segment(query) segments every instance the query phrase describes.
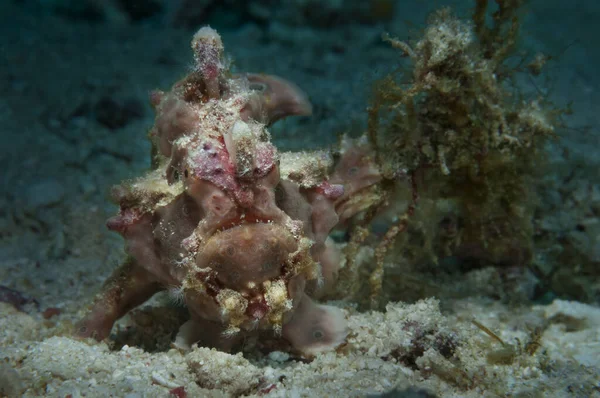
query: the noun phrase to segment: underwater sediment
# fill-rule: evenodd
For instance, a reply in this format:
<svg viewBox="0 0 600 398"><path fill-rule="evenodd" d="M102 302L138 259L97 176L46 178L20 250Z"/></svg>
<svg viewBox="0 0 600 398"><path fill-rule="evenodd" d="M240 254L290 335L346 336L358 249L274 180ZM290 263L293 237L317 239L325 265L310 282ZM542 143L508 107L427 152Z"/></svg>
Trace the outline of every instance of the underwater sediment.
<svg viewBox="0 0 600 398"><path fill-rule="evenodd" d="M446 7L432 13L425 28L410 41L384 34L383 41L403 67L370 82L374 89L364 108L365 129L340 133L338 144L288 152L276 136L303 126L280 120L289 116L315 117L322 104L311 104L302 84L268 74L252 74L235 65L238 57L214 28L202 27L192 38L193 65L170 89L149 94L155 117L148 144L123 140L122 146L134 147L135 159L120 156L118 146L96 149L73 168L89 176L88 158L119 159L129 164L151 164L112 189L110 198L120 209L106 222L111 234L101 231L104 218L115 210L104 197L90 210L85 204L65 212L60 229L50 216L37 217L69 196L56 180L28 188L27 207L10 214L5 225L54 236L44 255L57 266L47 272L45 259L7 256L2 265L0 393L9 396L346 396L593 396L600 393L598 282L597 227L598 184L592 179L576 178L578 168L558 184L543 177L552 171L553 145L563 139L571 109L555 105L544 89L527 89L523 82L543 76L548 63L559 62L552 56L518 50L523 1L476 1L471 19L458 17ZM133 102L115 103L105 96L87 108L110 131L142 129L141 111ZM58 138L78 146L69 129L79 129L83 141L88 127L58 118L49 123ZM4 233L5 242L17 242L19 234ZM121 111L130 114L117 124L111 123ZM80 119L89 112L85 108L72 110Z"/></svg>

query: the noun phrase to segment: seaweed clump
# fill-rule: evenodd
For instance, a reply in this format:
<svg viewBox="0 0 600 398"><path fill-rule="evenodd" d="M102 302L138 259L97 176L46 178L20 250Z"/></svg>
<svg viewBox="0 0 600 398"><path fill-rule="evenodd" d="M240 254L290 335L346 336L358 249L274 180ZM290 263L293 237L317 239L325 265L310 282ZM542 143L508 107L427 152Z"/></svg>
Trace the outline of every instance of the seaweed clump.
<svg viewBox="0 0 600 398"><path fill-rule="evenodd" d="M383 278L383 255L401 232L419 229L422 237L415 242L421 252L436 264L440 258L455 257L463 271L488 265L523 269L532 259L533 178L544 142L555 135L562 111L555 109L540 95L530 98L515 87L516 73L539 74L547 57L540 55L529 57L516 54L519 21L523 0L497 1L489 19L488 9L492 6L485 0L477 0L471 23L457 19L448 8L434 12L422 37L417 43L409 43L387 36L383 38L412 62L412 74L394 72L376 84L374 99L369 111L368 135L377 155L377 162L385 179L389 182L388 201L399 182L410 180L412 195L406 212L384 237L375 253L377 267L371 278L372 293L379 294ZM410 255L410 238L406 238L401 256Z"/></svg>

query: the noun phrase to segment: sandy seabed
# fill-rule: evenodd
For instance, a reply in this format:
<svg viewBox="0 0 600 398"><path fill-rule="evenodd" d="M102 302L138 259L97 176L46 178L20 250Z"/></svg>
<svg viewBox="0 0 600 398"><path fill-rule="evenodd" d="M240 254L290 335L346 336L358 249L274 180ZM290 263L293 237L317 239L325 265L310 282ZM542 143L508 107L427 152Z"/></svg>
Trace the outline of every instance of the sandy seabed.
<svg viewBox="0 0 600 398"><path fill-rule="evenodd" d="M427 299L411 305L396 303L388 304L385 312L356 313L350 308L346 309L350 332L347 343L337 351L320 355L311 360L295 358L284 352L231 354L196 346L187 354L167 347L157 352L148 352L133 346L109 347L105 342L77 341L67 335L72 315L60 314L47 319L39 312L20 312L10 305L0 303L0 391L5 396L98 397L102 396L149 397L185 396L192 397L268 396L277 397L363 397L367 396L420 397L437 396L452 397L505 396L532 397L600 397L600 310L584 304L557 300L550 305L511 309L496 303L465 300L454 303L454 314L447 316L441 315L437 299ZM504 346L472 323L473 318L493 331L505 342ZM132 321L129 315L118 323L117 334L131 327ZM541 336L532 340L533 325L546 325Z"/></svg>

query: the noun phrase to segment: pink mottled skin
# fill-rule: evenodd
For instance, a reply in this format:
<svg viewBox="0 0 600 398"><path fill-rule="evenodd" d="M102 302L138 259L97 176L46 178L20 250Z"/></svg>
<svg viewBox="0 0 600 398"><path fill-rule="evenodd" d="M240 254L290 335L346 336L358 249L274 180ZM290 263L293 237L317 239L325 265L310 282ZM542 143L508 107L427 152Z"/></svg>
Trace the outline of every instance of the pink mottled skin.
<svg viewBox="0 0 600 398"><path fill-rule="evenodd" d="M339 219L340 223L344 223L355 215L360 212L364 204L359 200L352 200L361 196L361 193L368 190L373 187L383 179L374 161L372 152L367 142L353 142L349 140L342 141L341 149L343 154L330 177L330 182L337 184L342 184L344 187L344 193L335 198L334 204L336 211L339 215Z"/></svg>
<svg viewBox="0 0 600 398"><path fill-rule="evenodd" d="M350 196L379 181L379 176L363 149L346 151L331 176L316 186L301 186L280 176L278 154L265 127L284 117L310 114L311 107L304 94L294 85L276 77L261 75L228 75L222 59L223 49L219 35L211 28L202 28L192 39L196 68L168 92L154 91L150 101L156 111L156 119L150 137L155 147L155 169L145 177L114 189L113 196L120 206L120 212L107 222L107 227L125 237L128 259L107 281L75 333L80 337L92 337L101 340L108 336L115 321L162 290L177 291L190 311L191 320L182 326L176 344L182 348L194 342L230 351L241 341L269 334L281 337L298 353L309 356L334 348L346 338L346 324L342 310L313 301L334 285L340 262L340 254L329 235L334 227L361 210L357 204L346 205Z"/></svg>

